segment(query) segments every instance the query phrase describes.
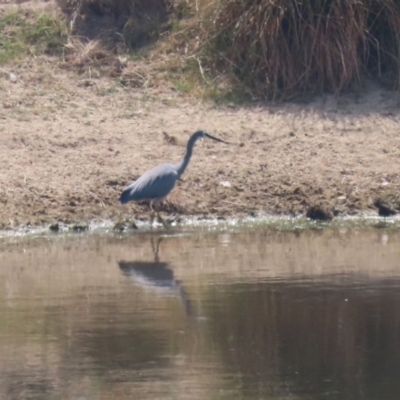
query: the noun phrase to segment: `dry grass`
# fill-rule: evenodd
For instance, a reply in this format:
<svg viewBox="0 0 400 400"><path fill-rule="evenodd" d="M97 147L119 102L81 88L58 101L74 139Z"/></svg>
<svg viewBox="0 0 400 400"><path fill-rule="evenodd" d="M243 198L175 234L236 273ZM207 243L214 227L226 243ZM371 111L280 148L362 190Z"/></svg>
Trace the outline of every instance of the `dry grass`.
<svg viewBox="0 0 400 400"><path fill-rule="evenodd" d="M400 4L390 0L360 0L356 1L338 0L274 0L223 0L216 2L203 1L203 58L214 68L221 71L228 71L259 97L288 97L301 93L328 90L337 94L350 87L354 88L362 85L364 76L372 76L395 88L399 88L400 64L399 58L400 38Z"/></svg>
<svg viewBox="0 0 400 400"><path fill-rule="evenodd" d="M125 58L108 50L99 40L86 41L82 41L78 38L74 37L69 37L68 43L65 46L68 51L66 58L67 63L74 68L76 68L81 71L85 71L92 68L105 71L110 76L116 77L121 75L126 66L126 62Z"/></svg>
<svg viewBox="0 0 400 400"><path fill-rule="evenodd" d="M107 47L112 48L117 43L122 41L130 47L136 49L148 44L153 41L158 39L161 32L165 31L169 13L172 6L172 0L119 0L115 1L107 0L56 0L59 6L69 18L71 27L71 34L82 36L90 40L101 40Z"/></svg>
<svg viewBox="0 0 400 400"><path fill-rule="evenodd" d="M287 99L325 91L339 94L349 89L359 91L363 89L366 79L375 79L390 89L398 89L400 82L400 59L399 55L400 41L400 5L390 0L360 0L356 1L334 0L274 0L221 0L216 2L208 0L189 0L174 4L174 12L169 13L170 21L168 33L161 36L150 53L151 63L158 66L157 72L163 71L178 90L184 92L196 90L215 99L239 102L257 98Z"/></svg>
<svg viewBox="0 0 400 400"><path fill-rule="evenodd" d="M391 0L218 0L56 0L67 17L69 28L60 21L41 16L25 17L16 14L0 20L0 62L5 62L24 52L62 55L67 63L81 70L97 68L121 79L124 85L142 87L169 82L179 92L204 94L218 100L225 99L236 102L257 98L287 99L325 91L339 94L349 89L361 91L367 78L376 79L388 87L398 89L400 85L400 4Z"/></svg>

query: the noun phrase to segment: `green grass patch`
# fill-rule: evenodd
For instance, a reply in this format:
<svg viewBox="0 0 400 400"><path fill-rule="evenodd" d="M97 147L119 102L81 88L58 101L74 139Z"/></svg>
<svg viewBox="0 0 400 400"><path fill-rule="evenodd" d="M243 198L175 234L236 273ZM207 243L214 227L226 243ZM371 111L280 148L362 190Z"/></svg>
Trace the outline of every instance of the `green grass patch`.
<svg viewBox="0 0 400 400"><path fill-rule="evenodd" d="M67 41L67 27L61 20L51 16L31 14L23 14L19 12L15 12L6 15L0 18L0 64L4 64L12 61L24 55L29 54L36 56L41 54L58 55L64 51L64 47Z"/></svg>
<svg viewBox="0 0 400 400"><path fill-rule="evenodd" d="M225 90L221 90L214 86L204 92L204 98L212 100L216 105L227 105L238 106L251 103L252 99L251 94L242 87L241 86L235 87L231 87Z"/></svg>
<svg viewBox="0 0 400 400"><path fill-rule="evenodd" d="M185 77L182 78L174 80L174 82L173 83L176 90L182 93L189 93L193 90L194 86L193 82L192 82Z"/></svg>

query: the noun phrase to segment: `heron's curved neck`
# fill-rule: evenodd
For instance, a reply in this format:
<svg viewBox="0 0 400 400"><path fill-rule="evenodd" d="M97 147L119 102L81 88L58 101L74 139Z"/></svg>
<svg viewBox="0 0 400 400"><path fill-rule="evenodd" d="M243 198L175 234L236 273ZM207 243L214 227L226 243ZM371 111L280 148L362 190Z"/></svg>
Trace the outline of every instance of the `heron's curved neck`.
<svg viewBox="0 0 400 400"><path fill-rule="evenodd" d="M182 175L189 163L190 159L192 155L193 148L195 143L199 137L197 135L195 136L193 135L189 140L187 146L187 150L185 155L183 159L177 166L178 178Z"/></svg>

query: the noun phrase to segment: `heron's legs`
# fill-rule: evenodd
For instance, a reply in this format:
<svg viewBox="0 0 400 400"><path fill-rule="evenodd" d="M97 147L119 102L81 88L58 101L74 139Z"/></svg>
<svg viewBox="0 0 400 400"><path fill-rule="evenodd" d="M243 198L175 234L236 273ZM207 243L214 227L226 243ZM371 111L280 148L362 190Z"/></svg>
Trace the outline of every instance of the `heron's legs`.
<svg viewBox="0 0 400 400"><path fill-rule="evenodd" d="M155 215L155 212L153 208L153 203L151 200L150 205L151 210L150 217L150 225L151 229L153 227L153 223Z"/></svg>
<svg viewBox="0 0 400 400"><path fill-rule="evenodd" d="M151 227L152 227L155 215L157 216L157 221L162 223L164 227L164 228L169 229L169 225L165 222L163 218L162 218L158 209L158 202L154 202L154 207L155 205L156 211L153 207L153 202L150 202L150 207L152 211L150 215L150 221Z"/></svg>
<svg viewBox="0 0 400 400"><path fill-rule="evenodd" d="M162 223L165 229L169 229L170 227L164 220L161 216L158 210L157 213L157 217L158 221Z"/></svg>

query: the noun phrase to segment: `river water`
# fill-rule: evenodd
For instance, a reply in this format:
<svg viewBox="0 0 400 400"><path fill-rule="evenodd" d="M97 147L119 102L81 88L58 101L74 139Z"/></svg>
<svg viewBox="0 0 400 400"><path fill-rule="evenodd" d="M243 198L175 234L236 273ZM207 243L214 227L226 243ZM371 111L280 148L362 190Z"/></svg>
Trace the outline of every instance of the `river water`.
<svg viewBox="0 0 400 400"><path fill-rule="evenodd" d="M260 228L233 232L168 232L110 236L85 235L48 237L3 244L0 249L0 399L262 399L380 399L398 399L400 392L400 232L377 229L334 229L282 232Z"/></svg>

